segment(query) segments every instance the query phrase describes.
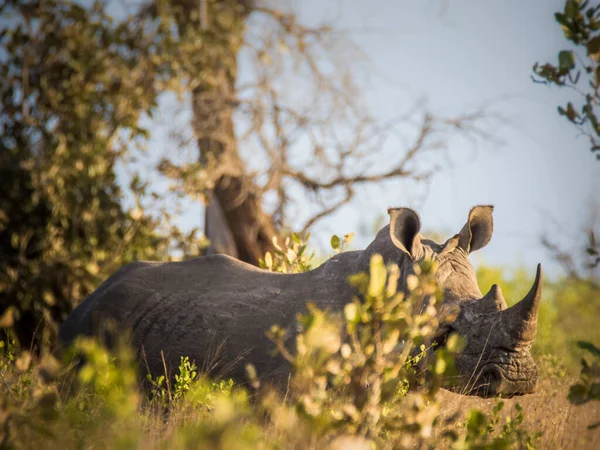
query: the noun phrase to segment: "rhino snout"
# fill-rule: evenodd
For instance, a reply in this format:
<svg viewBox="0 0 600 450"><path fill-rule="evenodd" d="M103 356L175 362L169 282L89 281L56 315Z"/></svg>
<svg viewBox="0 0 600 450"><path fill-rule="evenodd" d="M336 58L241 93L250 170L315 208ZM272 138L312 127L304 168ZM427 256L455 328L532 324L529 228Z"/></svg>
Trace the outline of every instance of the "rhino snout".
<svg viewBox="0 0 600 450"><path fill-rule="evenodd" d="M538 372L536 367L532 367L529 372L522 377L517 378L511 377L511 374L498 365L490 365L483 370L475 383L474 389L470 394L482 397L487 397L500 396L505 398L534 393L537 389Z"/></svg>

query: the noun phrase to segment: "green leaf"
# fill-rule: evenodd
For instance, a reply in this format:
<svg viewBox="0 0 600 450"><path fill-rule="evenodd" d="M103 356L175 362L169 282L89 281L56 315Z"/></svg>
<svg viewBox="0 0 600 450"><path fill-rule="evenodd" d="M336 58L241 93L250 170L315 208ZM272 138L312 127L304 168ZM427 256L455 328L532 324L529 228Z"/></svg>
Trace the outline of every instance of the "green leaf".
<svg viewBox="0 0 600 450"><path fill-rule="evenodd" d="M586 387L578 383L579 384L572 385L569 390L568 397L569 401L574 404L583 404L588 400Z"/></svg>
<svg viewBox="0 0 600 450"><path fill-rule="evenodd" d="M495 415L499 413L503 408L505 404L503 401L497 401L493 408L492 408Z"/></svg>
<svg viewBox="0 0 600 450"><path fill-rule="evenodd" d="M566 116L571 122L575 121L577 117L577 113L574 108L572 104L569 102L566 109L563 108L559 106L558 109L559 114L562 115Z"/></svg>
<svg viewBox="0 0 600 450"><path fill-rule="evenodd" d="M573 52L565 50L559 52L558 57L559 63L559 67L561 71L566 73L575 67L575 60Z"/></svg>
<svg viewBox="0 0 600 450"><path fill-rule="evenodd" d="M13 326L14 322L14 306L9 306L0 318L0 328L8 328Z"/></svg>
<svg viewBox="0 0 600 450"><path fill-rule="evenodd" d="M567 26L568 23L564 14L560 13L555 13L555 17L556 21L560 24L564 26Z"/></svg>
<svg viewBox="0 0 600 450"><path fill-rule="evenodd" d="M382 256L378 254L374 254L371 259L370 264L370 274L368 291L368 295L372 297L376 297L380 296L383 292L386 284L387 272Z"/></svg>
<svg viewBox="0 0 600 450"><path fill-rule="evenodd" d="M578 3L580 3L576 0L567 0L564 11L565 15L566 18L570 20L575 20L579 14L579 7Z"/></svg>
<svg viewBox="0 0 600 450"><path fill-rule="evenodd" d="M362 273L354 274L348 277L348 281L351 286L355 288L359 291L361 292L365 292L367 288L368 281L368 277L369 278L365 272Z"/></svg>
<svg viewBox="0 0 600 450"><path fill-rule="evenodd" d="M265 266L269 269L271 269L273 266L273 260L272 256L270 252L266 252L264 262L265 260Z"/></svg>
<svg viewBox="0 0 600 450"><path fill-rule="evenodd" d="M306 245L303 245L299 247L297 255L297 259L299 260L302 256L306 248Z"/></svg>
<svg viewBox="0 0 600 450"><path fill-rule="evenodd" d="M596 61L600 61L600 36L597 36L588 41L587 47L587 51L590 58Z"/></svg>
<svg viewBox="0 0 600 450"><path fill-rule="evenodd" d="M464 338L455 333L452 333L449 337L446 343L446 347L449 351L453 353L457 353L463 350L465 347L466 342Z"/></svg>
<svg viewBox="0 0 600 450"><path fill-rule="evenodd" d="M600 349L590 342L586 341L577 341L577 346L580 348L589 352L595 356L600 358Z"/></svg>
<svg viewBox="0 0 600 450"><path fill-rule="evenodd" d="M344 310L344 315L347 321L351 323L357 323L359 320L359 314L357 305L354 303L349 303L345 305Z"/></svg>
<svg viewBox="0 0 600 450"><path fill-rule="evenodd" d="M338 250L341 242L339 237L337 235L333 235L330 242L331 246L334 250Z"/></svg>
<svg viewBox="0 0 600 450"><path fill-rule="evenodd" d="M479 436L484 434L486 430L485 427L487 423L487 419L485 415L481 411L477 410L471 410L468 415L467 422L467 429L469 434L473 436Z"/></svg>
<svg viewBox="0 0 600 450"><path fill-rule="evenodd" d="M519 412L522 412L522 408L520 404L516 403L518 404L515 404L514 408Z"/></svg>
<svg viewBox="0 0 600 450"><path fill-rule="evenodd" d="M447 365L446 361L442 358L438 358L435 363L434 372L439 375L443 374L446 370Z"/></svg>
<svg viewBox="0 0 600 450"><path fill-rule="evenodd" d="M591 424L586 427L590 430L592 430L600 427L600 422L596 422L596 423Z"/></svg>

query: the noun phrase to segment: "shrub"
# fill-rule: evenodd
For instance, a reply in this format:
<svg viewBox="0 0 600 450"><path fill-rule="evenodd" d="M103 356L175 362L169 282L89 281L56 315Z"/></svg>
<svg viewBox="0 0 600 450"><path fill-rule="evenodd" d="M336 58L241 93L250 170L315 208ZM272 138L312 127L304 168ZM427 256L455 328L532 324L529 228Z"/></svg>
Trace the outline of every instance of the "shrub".
<svg viewBox="0 0 600 450"><path fill-rule="evenodd" d="M568 397L570 402L576 405L581 405L591 401L600 401L600 349L590 342L584 341L578 341L578 346L586 352L585 356L581 359L581 369L578 381L570 387ZM600 422L594 422L587 428L592 429L600 427Z"/></svg>
<svg viewBox="0 0 600 450"><path fill-rule="evenodd" d="M78 370L45 356L37 357L5 345L0 370L6 389L1 397L0 432L1 446L17 448L40 446L47 448L179 448L242 449L265 448L424 448L442 445L460 449L535 448L540 434L528 432L523 425L523 412L520 408L503 423L499 416L504 403L498 403L489 417L479 410L472 411L463 425L457 424L458 419L440 420L439 393L444 375L452 374L454 353L460 350L461 340L453 335L442 349L431 345L437 325L437 309L440 293L435 282L435 263L424 261L409 280L409 295L396 292L399 275L398 266L385 267L382 257L375 255L371 262L369 274L356 274L350 281L360 294L341 313L335 314L309 305L305 314L298 317L298 331L293 352L285 346L283 331L275 325L268 333L277 348L289 361L293 370L289 392L285 395L251 381L257 389L250 391L235 385L229 380L211 380L198 373L195 362L183 357L173 383L163 377L146 377L148 387L145 397L139 389L133 356L129 348L119 345L111 352L87 338L76 342L69 356L78 353L83 361ZM302 261L305 243L291 239L285 244L294 250L295 257L282 250L287 260L274 260L271 269L285 266L285 270L299 270L310 265L310 258Z"/></svg>

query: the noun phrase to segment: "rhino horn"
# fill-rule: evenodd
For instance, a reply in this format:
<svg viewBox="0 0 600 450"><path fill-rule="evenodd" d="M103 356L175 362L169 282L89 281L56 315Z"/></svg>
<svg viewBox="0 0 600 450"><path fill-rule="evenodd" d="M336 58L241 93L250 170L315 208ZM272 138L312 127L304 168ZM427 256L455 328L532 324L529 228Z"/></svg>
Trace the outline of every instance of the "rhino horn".
<svg viewBox="0 0 600 450"><path fill-rule="evenodd" d="M477 314L489 314L502 312L508 308L506 301L504 299L502 292L497 284L494 284L490 289L488 293L480 299L464 306L474 313Z"/></svg>
<svg viewBox="0 0 600 450"><path fill-rule="evenodd" d="M495 311L502 311L508 308L507 304L503 296L502 292L497 284L494 284L491 288L489 292L477 303L481 303L481 309L492 312Z"/></svg>
<svg viewBox="0 0 600 450"><path fill-rule="evenodd" d="M512 336L522 342L530 342L534 339L537 329L537 316L539 304L541 299L542 285L542 274L541 265L538 263L535 280L529 292L521 301L501 313L506 317L507 326L510 328Z"/></svg>

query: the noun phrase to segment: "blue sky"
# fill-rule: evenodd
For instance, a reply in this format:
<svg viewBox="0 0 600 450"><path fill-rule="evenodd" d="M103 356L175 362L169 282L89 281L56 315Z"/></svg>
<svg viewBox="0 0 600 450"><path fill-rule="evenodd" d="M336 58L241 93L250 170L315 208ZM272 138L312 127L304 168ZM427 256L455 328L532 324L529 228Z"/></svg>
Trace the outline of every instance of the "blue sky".
<svg viewBox="0 0 600 450"><path fill-rule="evenodd" d="M426 97L433 113L448 114L464 111L487 101L509 121L498 128L496 137L502 140L502 145L483 142L474 147L463 140L450 140L449 158L436 160L442 167L429 184L391 183L361 189L353 202L317 225L313 231L315 243L324 248L331 234L357 231L373 222L391 206L412 206L420 213L424 229L451 234L458 232L464 223L470 207L477 204L495 204L495 232L491 243L472 258L474 263L482 262L515 267L525 265L533 273L536 262L542 262L552 271L558 271L539 244L541 233L549 233L560 244L573 246L587 220L600 191L600 165L588 150L588 143L571 124L557 114L556 106L567 101L574 93L533 83L530 78L533 62L555 61L557 53L567 45L552 15L562 8L562 1L553 0L534 2L513 1L485 2L474 0L430 1L354 0L302 0L291 3L304 22L313 23L329 20L352 33L353 39L368 58L369 80L365 85L364 96L371 108L384 117L400 110L409 99ZM187 227L202 224L200 206L189 204L179 221ZM158 132L149 145L156 148L165 146L165 136ZM368 244L371 236L358 235L354 246L361 248Z"/></svg>

